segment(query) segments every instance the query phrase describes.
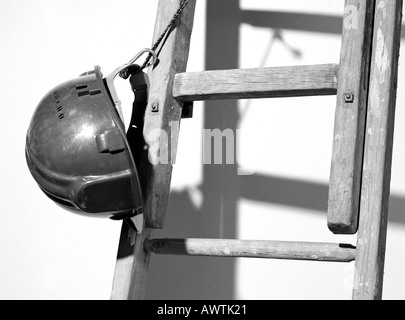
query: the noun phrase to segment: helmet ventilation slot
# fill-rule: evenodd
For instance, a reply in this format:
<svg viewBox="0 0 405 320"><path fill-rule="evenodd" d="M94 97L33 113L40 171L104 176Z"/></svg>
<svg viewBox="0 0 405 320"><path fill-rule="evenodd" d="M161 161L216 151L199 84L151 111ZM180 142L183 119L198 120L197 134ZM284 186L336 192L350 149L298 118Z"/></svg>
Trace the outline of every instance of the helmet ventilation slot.
<svg viewBox="0 0 405 320"><path fill-rule="evenodd" d="M76 85L77 96L79 97L83 97L84 96L89 95L88 85L86 84L82 84L80 85Z"/></svg>
<svg viewBox="0 0 405 320"><path fill-rule="evenodd" d="M77 96L79 97L83 97L88 95L91 96L97 95L102 93L101 89L97 89L91 90L88 88L88 85L76 85Z"/></svg>
<svg viewBox="0 0 405 320"><path fill-rule="evenodd" d="M57 114L57 116L60 120L64 119L63 107L60 100L60 94L59 90L57 90L53 92L53 97L55 102Z"/></svg>

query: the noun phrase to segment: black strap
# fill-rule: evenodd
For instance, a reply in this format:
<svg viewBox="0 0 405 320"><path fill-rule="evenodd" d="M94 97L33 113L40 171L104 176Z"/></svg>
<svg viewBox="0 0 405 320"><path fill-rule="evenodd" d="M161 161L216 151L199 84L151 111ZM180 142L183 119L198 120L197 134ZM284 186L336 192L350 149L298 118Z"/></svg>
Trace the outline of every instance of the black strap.
<svg viewBox="0 0 405 320"><path fill-rule="evenodd" d="M130 80L131 88L135 95L133 106L132 114L129 126L127 133L127 138L131 148L136 163L138 166L139 157L140 153L138 152L143 149L144 144L143 133L144 121L145 113L148 101L148 76L144 72L140 71L131 75Z"/></svg>
<svg viewBox="0 0 405 320"><path fill-rule="evenodd" d="M127 140L137 168L138 174L142 172L141 154L144 150L143 147L145 143L143 136L143 132L145 111L148 103L148 85L149 83L147 74L141 71L140 67L136 65L128 67L129 74L131 74L130 79L131 88L135 95L133 106L132 114L127 133ZM131 219L134 215L123 220L132 228L138 232L138 231L134 223ZM140 208L141 212L138 209L135 215L144 214ZM143 194L144 190L140 193ZM142 183L141 188L143 189Z"/></svg>

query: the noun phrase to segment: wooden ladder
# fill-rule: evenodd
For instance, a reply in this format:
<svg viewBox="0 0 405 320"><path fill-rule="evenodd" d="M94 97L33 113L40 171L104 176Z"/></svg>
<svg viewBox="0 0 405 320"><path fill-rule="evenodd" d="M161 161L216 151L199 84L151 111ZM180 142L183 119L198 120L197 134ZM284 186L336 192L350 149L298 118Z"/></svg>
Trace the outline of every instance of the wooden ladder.
<svg viewBox="0 0 405 320"><path fill-rule="evenodd" d="M141 156L139 172L145 200L146 230L139 236L124 223L122 227L111 298L123 300L144 298L147 271L151 253L200 256L241 257L343 262L355 261L355 272L353 299L381 299L382 295L393 140L402 11L403 0L346 0L340 64L209 71L194 73L185 73L186 69L196 1L191 0L182 15L180 22L170 35L159 53L160 64L150 73L151 83L147 110L145 115L144 134L145 142L149 147ZM171 174L176 152L181 117L186 115L192 101L220 99L241 99L310 96L315 95L337 95L337 102L328 207L328 227L336 234L357 234L357 247L342 244L271 241L253 241L210 239L153 239L153 230L163 228L170 190ZM158 37L180 5L181 0L159 0L154 39ZM161 158L169 159L167 163L150 162L151 152L159 152ZM167 148L159 148L162 139L166 139Z"/></svg>

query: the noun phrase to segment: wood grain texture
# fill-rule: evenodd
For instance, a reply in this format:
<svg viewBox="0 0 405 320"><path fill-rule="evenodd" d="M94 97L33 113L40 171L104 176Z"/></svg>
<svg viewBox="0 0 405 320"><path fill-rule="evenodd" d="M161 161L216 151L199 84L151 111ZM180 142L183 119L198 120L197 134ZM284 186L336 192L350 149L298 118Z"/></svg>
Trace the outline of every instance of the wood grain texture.
<svg viewBox="0 0 405 320"><path fill-rule="evenodd" d="M181 116L181 104L172 97L172 89L175 73L186 71L191 34L193 23L196 0L191 0L183 12L179 23L166 40L163 47L159 49L159 63L150 73L150 84L148 104L145 114L143 135L145 149L142 144L139 153L135 155L144 199L144 211L147 227L141 235L137 235L124 223L122 227L112 290L111 299L127 300L142 299L144 295L149 256L143 249L145 240L151 233L151 229L163 227L170 189L172 166L172 157L175 157ZM179 7L181 0L159 0L154 36L154 42L166 27ZM157 153L167 157L167 162L154 164L150 160L154 158ZM169 137L167 144L162 142L166 133Z"/></svg>
<svg viewBox="0 0 405 320"><path fill-rule="evenodd" d="M364 138L369 81L369 67L371 55L372 35L374 12L374 1L354 0L345 0L345 22L343 26L341 54L339 69L336 110L332 159L329 189L328 212L328 228L336 234L356 234L358 227L359 208L361 185ZM353 102L345 102L345 95L353 95ZM357 7L357 19L353 16Z"/></svg>
<svg viewBox="0 0 405 320"><path fill-rule="evenodd" d="M172 94L174 78L177 73L185 72L187 65L191 34L193 25L196 0L191 0L181 16L180 22L167 39L159 53L159 63L151 73L150 78L149 103L145 114L144 129L145 149L141 158L139 171L144 196L146 223L146 227L153 228L163 228L170 190L172 168L177 150L177 146L182 110L180 102L173 98ZM160 1L156 22L154 40L158 37L167 25L179 6L180 0ZM157 111L152 109L157 105ZM170 126L175 122L177 126Z"/></svg>
<svg viewBox="0 0 405 320"><path fill-rule="evenodd" d="M150 254L146 253L143 248L145 239L149 238L152 231L149 229L145 229L141 235L136 234L129 226L124 223L122 228L119 245L119 248L115 270L111 295L111 300L142 300L144 296L146 288L147 272L150 259Z"/></svg>
<svg viewBox="0 0 405 320"><path fill-rule="evenodd" d="M355 247L349 245L326 243L293 242L273 241L224 240L218 239L158 239L156 240L147 240L145 243L145 250L158 254L201 256L259 258L277 259L298 260L317 261L340 262L350 262L354 260L356 251Z"/></svg>
<svg viewBox="0 0 405 320"><path fill-rule="evenodd" d="M265 98L328 95L336 94L337 88L337 79L338 65L334 64L328 64L324 65L298 66L285 67L263 68L209 71L189 73L176 74L173 90L173 96L178 99L189 101L224 99L242 99Z"/></svg>
<svg viewBox="0 0 405 320"><path fill-rule="evenodd" d="M382 299L388 213L393 145L397 84L403 0L377 0L374 26L373 51L371 66L371 76L366 131L366 137L360 218L358 237L353 298L361 300Z"/></svg>

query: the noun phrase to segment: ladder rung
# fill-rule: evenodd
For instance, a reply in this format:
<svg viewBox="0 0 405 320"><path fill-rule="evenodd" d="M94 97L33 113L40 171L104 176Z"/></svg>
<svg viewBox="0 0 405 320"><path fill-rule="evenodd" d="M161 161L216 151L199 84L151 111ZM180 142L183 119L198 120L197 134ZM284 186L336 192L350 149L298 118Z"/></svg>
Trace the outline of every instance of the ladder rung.
<svg viewBox="0 0 405 320"><path fill-rule="evenodd" d="M223 240L219 239L155 239L153 240L146 240L144 244L145 250L156 254L171 255L203 256L224 257L262 258L275 259L301 260L316 261L341 262L350 262L355 260L356 247L344 244L322 243L296 242L272 241Z"/></svg>
<svg viewBox="0 0 405 320"><path fill-rule="evenodd" d="M189 101L224 99L243 99L266 98L289 97L324 95L335 95L337 92L337 81L339 65L335 64L317 65L245 69L209 71L186 73L180 73L176 75L173 90L173 96L178 99Z"/></svg>

